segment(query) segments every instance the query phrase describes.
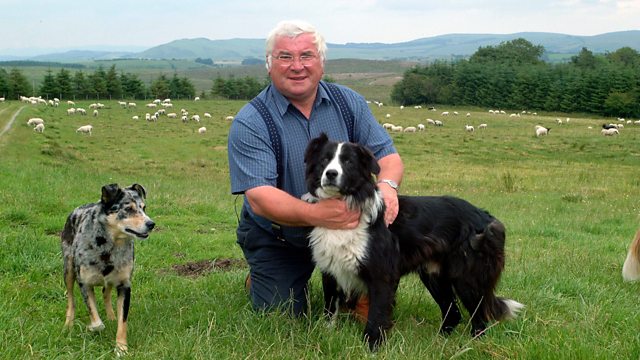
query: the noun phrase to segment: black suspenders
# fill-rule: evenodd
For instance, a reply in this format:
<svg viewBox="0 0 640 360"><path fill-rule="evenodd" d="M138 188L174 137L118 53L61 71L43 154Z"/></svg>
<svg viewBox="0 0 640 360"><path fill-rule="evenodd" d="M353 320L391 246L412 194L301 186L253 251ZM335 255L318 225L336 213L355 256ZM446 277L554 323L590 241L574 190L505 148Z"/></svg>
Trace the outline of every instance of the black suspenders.
<svg viewBox="0 0 640 360"><path fill-rule="evenodd" d="M269 137L276 156L278 178L277 179L277 187L282 189L282 176L284 168L283 163L283 150L281 137L271 114L262 100L256 97L250 101L250 104L258 111L266 125L269 133ZM349 142L354 142L354 124L355 120L354 115L348 105L344 96L340 90L336 85L329 83L325 83L328 90L333 100L337 103L348 131Z"/></svg>

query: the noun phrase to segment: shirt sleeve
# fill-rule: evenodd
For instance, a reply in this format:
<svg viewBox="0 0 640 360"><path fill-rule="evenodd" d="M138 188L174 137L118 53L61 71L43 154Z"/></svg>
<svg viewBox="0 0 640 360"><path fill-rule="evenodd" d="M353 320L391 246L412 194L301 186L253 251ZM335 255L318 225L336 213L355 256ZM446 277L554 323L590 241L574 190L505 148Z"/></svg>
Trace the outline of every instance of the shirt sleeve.
<svg viewBox="0 0 640 360"><path fill-rule="evenodd" d="M276 157L264 123L259 114L251 105L247 104L240 111L234 119L228 137L228 159L232 194L241 194L250 189L259 186L276 186L278 176L277 171Z"/></svg>

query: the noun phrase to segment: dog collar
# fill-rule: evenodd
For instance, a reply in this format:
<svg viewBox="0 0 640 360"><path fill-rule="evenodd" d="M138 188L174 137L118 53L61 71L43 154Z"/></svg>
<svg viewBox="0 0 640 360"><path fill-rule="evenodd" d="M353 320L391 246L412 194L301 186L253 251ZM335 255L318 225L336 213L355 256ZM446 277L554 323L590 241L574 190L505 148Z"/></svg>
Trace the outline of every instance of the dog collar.
<svg viewBox="0 0 640 360"><path fill-rule="evenodd" d="M389 179L382 179L378 181L378 185L380 183L385 183L392 187L397 193L399 185L394 181Z"/></svg>

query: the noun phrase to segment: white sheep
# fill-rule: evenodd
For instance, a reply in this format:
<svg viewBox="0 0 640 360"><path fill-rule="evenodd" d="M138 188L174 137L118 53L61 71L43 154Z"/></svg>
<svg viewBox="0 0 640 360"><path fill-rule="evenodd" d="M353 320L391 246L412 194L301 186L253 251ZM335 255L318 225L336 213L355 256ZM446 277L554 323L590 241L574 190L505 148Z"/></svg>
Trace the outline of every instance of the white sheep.
<svg viewBox="0 0 640 360"><path fill-rule="evenodd" d="M200 116L196 114L195 114L191 116L191 119L199 123L200 121Z"/></svg>
<svg viewBox="0 0 640 360"><path fill-rule="evenodd" d="M72 115L75 114L76 110L75 108L69 108L68 110L67 108L67 113L68 115Z"/></svg>
<svg viewBox="0 0 640 360"><path fill-rule="evenodd" d="M198 97L197 95L194 99L194 101L199 101L200 99L199 95Z"/></svg>
<svg viewBox="0 0 640 360"><path fill-rule="evenodd" d="M39 124L43 124L44 122L44 120L40 118L31 118L27 121L27 125L31 126L35 126Z"/></svg>
<svg viewBox="0 0 640 360"><path fill-rule="evenodd" d="M130 102L126 105L129 107L135 107L138 105L134 102Z"/></svg>
<svg viewBox="0 0 640 360"><path fill-rule="evenodd" d="M619 135L619 133L618 129L614 128L610 128L608 129L602 129L601 131L602 135L607 136Z"/></svg>
<svg viewBox="0 0 640 360"><path fill-rule="evenodd" d="M403 131L403 127L401 126L394 126L396 125L392 126L391 131L394 132L401 132Z"/></svg>
<svg viewBox="0 0 640 360"><path fill-rule="evenodd" d="M442 126L444 125L442 121L438 120L435 120L434 123L435 126Z"/></svg>
<svg viewBox="0 0 640 360"><path fill-rule="evenodd" d="M483 123L479 125L478 128L481 129L486 129L488 125L485 123Z"/></svg>
<svg viewBox="0 0 640 360"><path fill-rule="evenodd" d="M206 118L212 118L212 115L210 114L211 113L205 112L203 116Z"/></svg>
<svg viewBox="0 0 640 360"><path fill-rule="evenodd" d="M447 111L445 111L441 113L441 116L448 116L449 114L449 112Z"/></svg>
<svg viewBox="0 0 640 360"><path fill-rule="evenodd" d="M86 125L79 127L76 131L76 133L80 132L81 133L87 133L90 135L92 135L92 129L93 129L92 125Z"/></svg>
<svg viewBox="0 0 640 360"><path fill-rule="evenodd" d="M537 124L535 134L536 132L536 137L545 136L543 135L548 135L548 133L550 130L550 128L546 128L538 125Z"/></svg>
<svg viewBox="0 0 640 360"><path fill-rule="evenodd" d="M168 113L167 116L169 118L177 118L177 114L175 113Z"/></svg>
<svg viewBox="0 0 640 360"><path fill-rule="evenodd" d="M474 130L475 130L473 126L469 125L465 125L465 130L468 132L474 132Z"/></svg>
<svg viewBox="0 0 640 360"><path fill-rule="evenodd" d="M42 133L43 132L45 127L43 123L39 123L34 127L34 131Z"/></svg>
<svg viewBox="0 0 640 360"><path fill-rule="evenodd" d="M425 129L425 125L420 123L420 124L417 125L418 132L419 131L424 131Z"/></svg>
<svg viewBox="0 0 640 360"><path fill-rule="evenodd" d="M207 131L206 127L201 127L198 129L198 133L201 134L207 133L205 132Z"/></svg>
<svg viewBox="0 0 640 360"><path fill-rule="evenodd" d="M234 119L234 117L232 116L228 116L224 119L228 121L233 121Z"/></svg>
<svg viewBox="0 0 640 360"><path fill-rule="evenodd" d="M429 118L427 119L426 120L427 124L434 125L434 126L436 125L434 120Z"/></svg>
<svg viewBox="0 0 640 360"><path fill-rule="evenodd" d="M139 120L139 116L135 115L133 117L132 115L132 120Z"/></svg>
<svg viewBox="0 0 640 360"><path fill-rule="evenodd" d="M99 113L97 109L96 108L93 112L93 116L96 117L100 114Z"/></svg>
<svg viewBox="0 0 640 360"><path fill-rule="evenodd" d="M390 130L394 125L390 123L383 123L382 125L384 129L386 129Z"/></svg>
<svg viewBox="0 0 640 360"><path fill-rule="evenodd" d="M417 131L416 127L410 126L408 127L407 127L402 131L405 132L415 132Z"/></svg>

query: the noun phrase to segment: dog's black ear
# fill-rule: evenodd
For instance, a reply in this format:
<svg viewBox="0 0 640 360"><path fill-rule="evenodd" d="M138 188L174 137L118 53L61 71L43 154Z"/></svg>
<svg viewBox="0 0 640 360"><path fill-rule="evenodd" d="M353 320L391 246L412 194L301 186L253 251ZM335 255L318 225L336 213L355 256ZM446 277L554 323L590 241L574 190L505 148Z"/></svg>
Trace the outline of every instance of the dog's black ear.
<svg viewBox="0 0 640 360"><path fill-rule="evenodd" d="M136 191L142 199L146 199L146 192L145 188L142 185L135 183L128 188L129 189Z"/></svg>
<svg viewBox="0 0 640 360"><path fill-rule="evenodd" d="M369 172L375 175L378 175L380 171L380 167L372 152L362 145L358 145L357 148L360 153L359 159L360 159L364 168L369 170Z"/></svg>
<svg viewBox="0 0 640 360"><path fill-rule="evenodd" d="M328 137L323 131L319 136L311 140L307 146L307 148L305 152L304 161L305 163L309 163L309 162L312 158L318 151L318 150L328 142Z"/></svg>
<svg viewBox="0 0 640 360"><path fill-rule="evenodd" d="M120 196L122 192L122 189L117 185L119 184L110 184L102 187L102 191L101 202L106 205L109 205L115 202Z"/></svg>

